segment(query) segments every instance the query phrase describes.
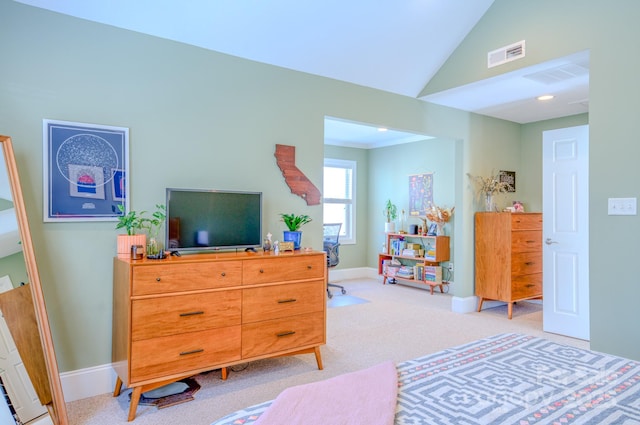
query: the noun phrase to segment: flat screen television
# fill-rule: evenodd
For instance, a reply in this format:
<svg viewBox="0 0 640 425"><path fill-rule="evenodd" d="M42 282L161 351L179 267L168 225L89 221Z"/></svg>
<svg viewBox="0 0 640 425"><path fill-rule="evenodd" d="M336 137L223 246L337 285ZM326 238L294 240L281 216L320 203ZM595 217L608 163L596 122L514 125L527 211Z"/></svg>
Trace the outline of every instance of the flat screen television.
<svg viewBox="0 0 640 425"><path fill-rule="evenodd" d="M187 253L192 252L223 250L254 249L262 244L262 193L218 190L188 189L166 188L166 230L165 245L168 250Z"/></svg>

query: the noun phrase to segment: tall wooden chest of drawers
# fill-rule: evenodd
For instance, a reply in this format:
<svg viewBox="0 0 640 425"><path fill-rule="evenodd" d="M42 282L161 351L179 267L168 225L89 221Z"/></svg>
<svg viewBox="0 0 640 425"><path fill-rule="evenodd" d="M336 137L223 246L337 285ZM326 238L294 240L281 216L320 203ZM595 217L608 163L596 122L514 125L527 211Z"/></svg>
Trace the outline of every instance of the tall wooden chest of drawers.
<svg viewBox="0 0 640 425"><path fill-rule="evenodd" d="M235 252L231 253L194 254L160 260L114 258L112 362L118 377L113 395L119 395L123 383L133 389L128 420L134 420L141 393L198 373L264 358L314 352L319 370L323 368L319 346L326 343L326 258L324 252L268 253Z"/></svg>
<svg viewBox="0 0 640 425"><path fill-rule="evenodd" d="M513 303L521 300L542 298L542 213L480 212L475 214L475 293L479 299L477 311L481 311L484 300L496 300L508 303L508 318L512 319Z"/></svg>

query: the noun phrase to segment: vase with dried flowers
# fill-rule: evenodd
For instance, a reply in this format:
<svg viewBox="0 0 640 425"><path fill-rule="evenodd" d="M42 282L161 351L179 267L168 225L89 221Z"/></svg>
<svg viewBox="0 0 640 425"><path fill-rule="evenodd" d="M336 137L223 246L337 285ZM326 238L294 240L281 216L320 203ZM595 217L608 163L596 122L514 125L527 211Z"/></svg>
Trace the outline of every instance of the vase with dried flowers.
<svg viewBox="0 0 640 425"><path fill-rule="evenodd" d="M496 211L497 209L494 196L498 194L507 192L512 186L508 183L500 180L499 175L493 175L488 177L478 176L472 176L471 174L467 174L473 181L476 184L478 197L484 200L485 206L485 211Z"/></svg>
<svg viewBox="0 0 640 425"><path fill-rule="evenodd" d="M427 229L427 220L431 222L436 224L437 228L437 235L444 235L444 225L449 222L453 214L455 207L448 208L444 207L440 207L431 203L431 206L427 209L424 220L422 217L423 223L423 229Z"/></svg>

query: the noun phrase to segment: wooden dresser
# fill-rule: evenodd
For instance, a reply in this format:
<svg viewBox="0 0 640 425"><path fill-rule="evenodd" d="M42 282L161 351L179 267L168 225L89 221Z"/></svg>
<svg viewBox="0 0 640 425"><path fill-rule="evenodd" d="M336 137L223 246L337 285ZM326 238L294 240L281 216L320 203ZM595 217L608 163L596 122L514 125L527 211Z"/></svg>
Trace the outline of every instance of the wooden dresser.
<svg viewBox="0 0 640 425"><path fill-rule="evenodd" d="M119 395L122 385L133 388L128 420L134 420L141 393L205 371L222 368L224 378L227 366L264 358L314 352L319 370L323 368L319 346L326 343L326 285L327 273L325 252L267 253L233 252L210 254L193 254L159 260L114 258L112 362L118 376L114 396Z"/></svg>
<svg viewBox="0 0 640 425"><path fill-rule="evenodd" d="M477 311L481 311L484 300L496 300L508 303L508 318L512 319L513 303L521 300L542 298L542 213L478 212L475 216L475 293L479 299Z"/></svg>

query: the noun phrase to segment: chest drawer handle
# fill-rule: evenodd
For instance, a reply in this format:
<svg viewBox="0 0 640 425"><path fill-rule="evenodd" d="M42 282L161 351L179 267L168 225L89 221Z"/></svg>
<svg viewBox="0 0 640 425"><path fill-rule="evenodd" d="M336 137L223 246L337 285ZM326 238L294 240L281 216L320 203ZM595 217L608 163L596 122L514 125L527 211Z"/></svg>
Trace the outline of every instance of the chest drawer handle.
<svg viewBox="0 0 640 425"><path fill-rule="evenodd" d="M192 312L180 313L179 317L185 317L189 316L198 315L204 314L204 311L194 311Z"/></svg>
<svg viewBox="0 0 640 425"><path fill-rule="evenodd" d="M286 336L293 335L297 332L293 331L284 331L286 332L282 332L275 335L278 337L282 337Z"/></svg>
<svg viewBox="0 0 640 425"><path fill-rule="evenodd" d="M221 274L222 277L225 277L226 275L225 271L224 273L223 271Z"/></svg>
<svg viewBox="0 0 640 425"><path fill-rule="evenodd" d="M298 299L290 298L292 299L288 299L278 300L277 303L281 304L286 303L290 303L298 301L296 300Z"/></svg>
<svg viewBox="0 0 640 425"><path fill-rule="evenodd" d="M534 262L525 262L524 264L528 266L535 264Z"/></svg>
<svg viewBox="0 0 640 425"><path fill-rule="evenodd" d="M536 285L532 284L528 284L524 286L527 288L533 287Z"/></svg>
<svg viewBox="0 0 640 425"><path fill-rule="evenodd" d="M160 282L161 280L161 278L160 277L156 277L155 281L156 279L156 282Z"/></svg>
<svg viewBox="0 0 640 425"><path fill-rule="evenodd" d="M204 349L195 349L193 350L180 352L180 356L191 355L191 354L195 354L199 353L204 352Z"/></svg>
<svg viewBox="0 0 640 425"><path fill-rule="evenodd" d="M264 271L265 270L261 269L260 268L259 273L264 273Z"/></svg>
<svg viewBox="0 0 640 425"><path fill-rule="evenodd" d="M312 265L308 265L307 267L308 269L312 269L314 267Z"/></svg>

